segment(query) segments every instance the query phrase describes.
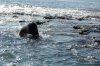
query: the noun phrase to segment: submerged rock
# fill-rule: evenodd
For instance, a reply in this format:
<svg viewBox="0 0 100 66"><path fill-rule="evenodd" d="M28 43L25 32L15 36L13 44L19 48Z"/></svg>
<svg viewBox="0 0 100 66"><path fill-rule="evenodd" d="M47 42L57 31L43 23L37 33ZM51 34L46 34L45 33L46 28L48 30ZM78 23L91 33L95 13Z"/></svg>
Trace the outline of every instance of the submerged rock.
<svg viewBox="0 0 100 66"><path fill-rule="evenodd" d="M100 44L100 38L94 37L93 36L94 42L99 42Z"/></svg>
<svg viewBox="0 0 100 66"><path fill-rule="evenodd" d="M47 15L42 18L49 19L55 19L55 16Z"/></svg>
<svg viewBox="0 0 100 66"><path fill-rule="evenodd" d="M70 15L64 15L60 16L56 15L52 16L51 15L47 15L42 18L49 19L63 19L72 20L72 16Z"/></svg>
<svg viewBox="0 0 100 66"><path fill-rule="evenodd" d="M45 23L50 22L50 20L39 20L41 21L38 20L36 21L32 21L34 22L38 25L41 25Z"/></svg>
<svg viewBox="0 0 100 66"><path fill-rule="evenodd" d="M83 18L77 18L77 20L81 21L85 19Z"/></svg>
<svg viewBox="0 0 100 66"><path fill-rule="evenodd" d="M22 20L18 22L21 22L19 23L26 22L28 21Z"/></svg>
<svg viewBox="0 0 100 66"><path fill-rule="evenodd" d="M12 16L12 18L19 18L17 17L19 16L16 15Z"/></svg>
<svg viewBox="0 0 100 66"><path fill-rule="evenodd" d="M100 19L100 16L98 15L90 15L86 16L86 18L91 18L89 19L94 18Z"/></svg>
<svg viewBox="0 0 100 66"><path fill-rule="evenodd" d="M73 26L74 29L82 29L82 27L77 25L78 26Z"/></svg>
<svg viewBox="0 0 100 66"><path fill-rule="evenodd" d="M61 16L56 16L57 19L63 19L72 20L72 16L70 15L63 15Z"/></svg>
<svg viewBox="0 0 100 66"><path fill-rule="evenodd" d="M37 21L36 24L39 25L43 24L43 22Z"/></svg>
<svg viewBox="0 0 100 66"><path fill-rule="evenodd" d="M78 26L73 26L74 29L80 29L79 32L79 34L84 35L88 34L90 31L90 27L88 26L76 25Z"/></svg>
<svg viewBox="0 0 100 66"><path fill-rule="evenodd" d="M19 12L16 12L12 14L21 15L25 15L25 13L24 12L20 12L19 14Z"/></svg>
<svg viewBox="0 0 100 66"><path fill-rule="evenodd" d="M99 33L100 31L100 26L98 25L77 25L72 27L74 28L72 29L79 29L79 34L84 35L85 35L91 32L95 32Z"/></svg>
<svg viewBox="0 0 100 66"><path fill-rule="evenodd" d="M79 17L75 18L80 21L87 19L85 16L81 16Z"/></svg>
<svg viewBox="0 0 100 66"><path fill-rule="evenodd" d="M32 21L34 22L38 25L44 24L45 22L46 21L42 21L36 20L38 21Z"/></svg>
<svg viewBox="0 0 100 66"><path fill-rule="evenodd" d="M84 35L86 35L90 33L90 29L84 28L85 29L81 29L79 32L79 34Z"/></svg>
<svg viewBox="0 0 100 66"><path fill-rule="evenodd" d="M22 20L18 22L21 22L19 23L28 22L33 22L37 24L37 25L41 25L45 23L50 22L50 20L40 20L28 21Z"/></svg>

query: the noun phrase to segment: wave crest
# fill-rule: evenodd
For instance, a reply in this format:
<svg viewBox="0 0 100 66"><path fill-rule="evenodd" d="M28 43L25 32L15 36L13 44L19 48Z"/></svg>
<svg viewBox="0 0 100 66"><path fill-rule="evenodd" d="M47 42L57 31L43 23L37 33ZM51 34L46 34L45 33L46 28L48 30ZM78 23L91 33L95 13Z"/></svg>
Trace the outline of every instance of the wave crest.
<svg viewBox="0 0 100 66"><path fill-rule="evenodd" d="M100 19L100 12L95 12L83 10L75 9L64 9L52 8L38 7L33 6L21 5L0 5L0 14L11 14L24 15L33 15L46 16L48 14L52 16L56 16L54 15L59 16L63 16L64 17L66 15L71 15L72 17L72 19L76 19L76 18L80 19L81 18L86 19L95 18L99 19L98 18Z"/></svg>

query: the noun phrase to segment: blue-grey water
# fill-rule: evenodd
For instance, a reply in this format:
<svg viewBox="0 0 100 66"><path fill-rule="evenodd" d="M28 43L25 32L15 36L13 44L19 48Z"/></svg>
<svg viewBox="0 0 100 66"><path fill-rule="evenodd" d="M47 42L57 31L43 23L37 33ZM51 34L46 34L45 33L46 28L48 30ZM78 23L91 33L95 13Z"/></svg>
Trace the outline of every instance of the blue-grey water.
<svg viewBox="0 0 100 66"><path fill-rule="evenodd" d="M100 26L100 5L100 0L0 0L0 66L100 66L100 42L99 45L95 43L92 40L94 39L91 37L100 37L100 27L99 28L97 32L91 32L87 35L80 35L78 34L78 30L73 29L73 26L80 25L86 25L90 26L93 25ZM27 38L22 38L19 36L19 32L22 27L28 24L32 21L36 21L37 20L42 21L46 21L46 19L42 18L46 15L50 15L54 16L54 15L58 16L62 16L67 15L72 16L70 20L64 19L53 19L48 22L41 25L38 25L39 33L42 38L38 40L30 40ZM80 21L76 19L81 17L84 17L84 20ZM18 21L27 21L21 23ZM96 29L98 28L94 28L94 30Z"/></svg>

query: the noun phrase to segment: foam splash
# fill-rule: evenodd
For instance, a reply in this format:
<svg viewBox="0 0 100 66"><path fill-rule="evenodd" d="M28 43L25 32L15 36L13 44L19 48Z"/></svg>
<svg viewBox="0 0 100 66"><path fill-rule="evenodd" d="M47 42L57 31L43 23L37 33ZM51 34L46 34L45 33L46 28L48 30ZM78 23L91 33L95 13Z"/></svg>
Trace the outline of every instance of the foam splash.
<svg viewBox="0 0 100 66"><path fill-rule="evenodd" d="M40 37L44 39L46 39L50 37L50 35L44 34L41 32L40 33Z"/></svg>
<svg viewBox="0 0 100 66"><path fill-rule="evenodd" d="M5 23L1 20L0 20L0 24Z"/></svg>
<svg viewBox="0 0 100 66"><path fill-rule="evenodd" d="M53 15L63 16L66 15L71 15L72 17L73 18L77 18L82 17L91 18L89 17L94 18L100 18L100 12L94 12L82 10L76 9L66 9L52 8L38 7L33 6L21 5L0 5L0 13L3 14L14 14L27 15L37 15L44 16L48 14Z"/></svg>
<svg viewBox="0 0 100 66"><path fill-rule="evenodd" d="M71 49L72 54L76 56L78 55L78 51L77 50L73 48L74 49Z"/></svg>

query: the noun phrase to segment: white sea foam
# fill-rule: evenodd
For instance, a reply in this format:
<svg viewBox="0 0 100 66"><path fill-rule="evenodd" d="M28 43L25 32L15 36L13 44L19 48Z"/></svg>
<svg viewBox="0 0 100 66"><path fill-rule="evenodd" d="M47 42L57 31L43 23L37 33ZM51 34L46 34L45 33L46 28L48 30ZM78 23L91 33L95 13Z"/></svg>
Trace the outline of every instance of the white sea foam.
<svg viewBox="0 0 100 66"><path fill-rule="evenodd" d="M4 23L2 22L4 21L0 20L0 24Z"/></svg>
<svg viewBox="0 0 100 66"><path fill-rule="evenodd" d="M72 54L76 56L78 55L78 51L77 50L73 48L74 49L71 49Z"/></svg>
<svg viewBox="0 0 100 66"><path fill-rule="evenodd" d="M8 14L24 14L33 15L37 15L44 16L48 14L53 16L54 15L62 16L66 15L70 15L74 18L82 17L86 17L90 18L88 17L96 18L100 18L100 12L92 12L83 10L75 9L66 9L52 8L38 7L23 5L0 5L0 13L3 14L1 13Z"/></svg>
<svg viewBox="0 0 100 66"><path fill-rule="evenodd" d="M50 35L43 34L41 31L40 34L41 38L46 39L50 37Z"/></svg>

